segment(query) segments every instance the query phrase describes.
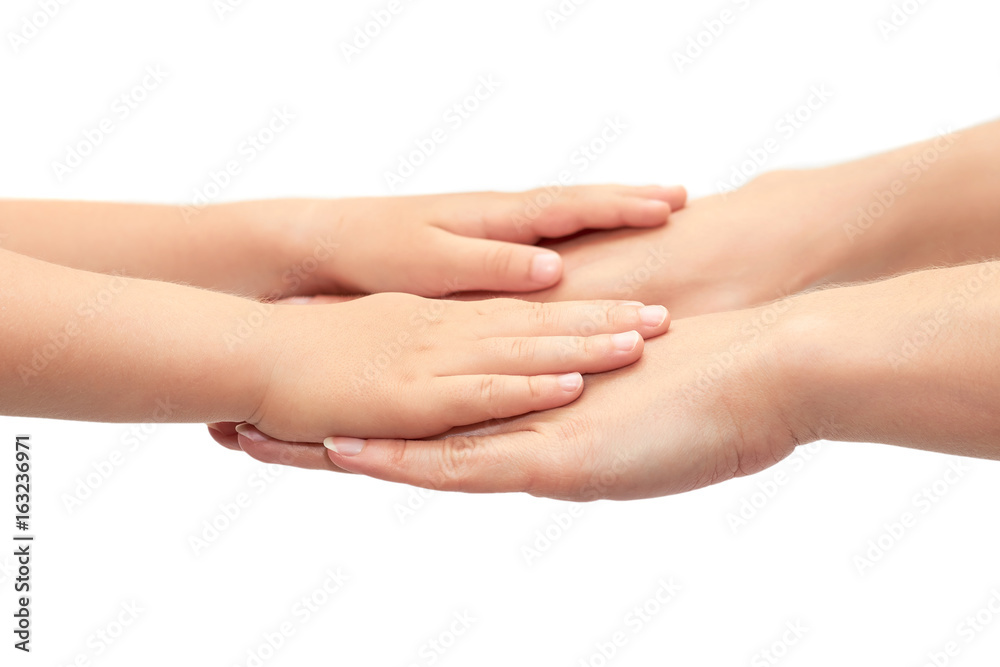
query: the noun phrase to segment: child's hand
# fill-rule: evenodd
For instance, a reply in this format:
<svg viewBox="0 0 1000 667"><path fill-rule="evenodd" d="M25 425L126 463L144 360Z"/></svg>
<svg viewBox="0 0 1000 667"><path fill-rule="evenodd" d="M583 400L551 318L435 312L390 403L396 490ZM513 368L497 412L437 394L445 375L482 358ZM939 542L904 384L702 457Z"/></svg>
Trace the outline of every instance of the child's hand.
<svg viewBox="0 0 1000 667"><path fill-rule="evenodd" d="M565 188L555 197L546 189L517 193L476 193L407 197L260 203L258 214L279 219L279 235L301 245L296 254L306 258L318 239L327 238L335 247L311 274L300 270L293 286L281 294L406 292L426 296L439 296L470 290L529 292L556 285L562 275L562 262L557 252L533 246L539 239L565 237L587 228L653 227L665 224L671 212L683 207L687 196L682 187L581 186Z"/></svg>
<svg viewBox="0 0 1000 667"><path fill-rule="evenodd" d="M597 373L634 363L642 354L643 338L660 335L669 327L667 312L662 306L645 307L635 302L604 301L537 304L505 299L471 302L438 301L396 293L377 295L335 305L277 306L257 336L269 359L262 367L264 388L258 407L248 421L272 437L291 441L320 442L331 434L360 437L423 437L439 434L458 426L566 405L579 397L583 389L581 373Z"/></svg>

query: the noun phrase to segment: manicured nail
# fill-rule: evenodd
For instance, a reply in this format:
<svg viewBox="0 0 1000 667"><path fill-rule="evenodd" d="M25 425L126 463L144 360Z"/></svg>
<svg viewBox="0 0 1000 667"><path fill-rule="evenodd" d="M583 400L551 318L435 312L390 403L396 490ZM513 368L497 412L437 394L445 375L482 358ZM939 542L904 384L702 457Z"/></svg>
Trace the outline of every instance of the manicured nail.
<svg viewBox="0 0 1000 667"><path fill-rule="evenodd" d="M253 426L247 423L241 423L235 427L236 432L255 442L263 442L269 439L262 433Z"/></svg>
<svg viewBox="0 0 1000 667"><path fill-rule="evenodd" d="M551 284L557 279L561 270L561 259L557 253L546 252L535 255L531 262L530 273L531 280L537 283L546 285Z"/></svg>
<svg viewBox="0 0 1000 667"><path fill-rule="evenodd" d="M652 327L661 325L666 319L668 312L664 306L647 306L642 308L638 311L640 319L644 325Z"/></svg>
<svg viewBox="0 0 1000 667"><path fill-rule="evenodd" d="M612 335L612 342L616 349L623 352L631 352L638 344L641 338L640 334L636 331L629 331L631 332L620 333Z"/></svg>
<svg viewBox="0 0 1000 667"><path fill-rule="evenodd" d="M558 383L562 389L568 392L575 391L579 389L583 383L583 379L581 374L577 372L563 375L558 378Z"/></svg>
<svg viewBox="0 0 1000 667"><path fill-rule="evenodd" d="M361 453L365 445L365 440L356 438L336 437L328 437L322 442L327 449L343 456L355 456Z"/></svg>

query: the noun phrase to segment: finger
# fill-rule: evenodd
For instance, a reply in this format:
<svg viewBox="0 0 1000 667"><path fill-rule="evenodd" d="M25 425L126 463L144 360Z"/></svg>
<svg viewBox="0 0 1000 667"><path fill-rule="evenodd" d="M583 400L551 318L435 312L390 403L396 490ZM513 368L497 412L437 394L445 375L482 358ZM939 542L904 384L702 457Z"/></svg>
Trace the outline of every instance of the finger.
<svg viewBox="0 0 1000 667"><path fill-rule="evenodd" d="M659 336L668 330L670 322L669 313L665 307L659 305L647 306L637 302L617 301L579 301L544 303L535 303L514 299L493 299L466 304L476 312L490 316L476 318L473 330L482 338L509 336L588 336L626 332L633 330L638 331L644 339Z"/></svg>
<svg viewBox="0 0 1000 667"><path fill-rule="evenodd" d="M687 203L687 190L682 186L665 186L651 185L649 186L621 186L618 191L621 195L649 199L654 199L666 202L670 205L672 211L677 211L682 209Z"/></svg>
<svg viewBox="0 0 1000 667"><path fill-rule="evenodd" d="M583 378L579 372L562 375L517 376L513 375L474 375L439 377L434 379L435 401L442 419L452 427L466 425L560 407L577 399L583 392Z"/></svg>
<svg viewBox="0 0 1000 667"><path fill-rule="evenodd" d="M545 443L541 434L533 431L520 431L486 436L454 436L438 440L361 440L350 438L327 438L324 442L329 460L342 469L376 478L430 489L481 493L490 492L532 492L537 482L536 471L540 468L538 452L543 451Z"/></svg>
<svg viewBox="0 0 1000 667"><path fill-rule="evenodd" d="M664 200L621 196L612 192L599 195L583 195L556 202L528 217L515 216L512 220L516 239L526 242L535 242L543 238L557 238L571 235L586 229L614 229L624 227L652 227L666 224L672 209L670 204ZM490 230L499 228L500 224L492 224Z"/></svg>
<svg viewBox="0 0 1000 667"><path fill-rule="evenodd" d="M219 444L229 449L236 451L241 451L238 441L236 430L237 423L233 422L221 422L207 424L210 436Z"/></svg>
<svg viewBox="0 0 1000 667"><path fill-rule="evenodd" d="M465 237L441 230L441 239L435 246L438 259L435 263L448 274L441 278L448 278L460 285L463 291L480 290L507 292L531 292L551 286L560 280L562 272L562 259L555 251L543 249L531 245Z"/></svg>
<svg viewBox="0 0 1000 667"><path fill-rule="evenodd" d="M253 458L264 463L318 470L327 470L337 472L347 472L330 460L321 446L313 443L296 443L274 440L249 424L241 424L235 428L238 435L240 448Z"/></svg>
<svg viewBox="0 0 1000 667"><path fill-rule="evenodd" d="M471 235L497 240L534 243L543 238L557 238L573 234L586 229L608 229L624 227L645 227L662 225L666 222L671 211L682 208L686 201L686 191L681 187L637 187L602 185L587 185L559 189L542 188L521 193L502 193L502 205L484 210L481 200L477 200L478 209L475 215L460 216L465 222L458 225L455 231L469 230Z"/></svg>
<svg viewBox="0 0 1000 667"><path fill-rule="evenodd" d="M637 331L619 333L574 337L570 336L522 337L492 338L478 341L468 355L450 355L438 369L438 375L492 374L525 375L558 374L576 371L583 373L598 373L620 368L635 362L642 356L643 339Z"/></svg>

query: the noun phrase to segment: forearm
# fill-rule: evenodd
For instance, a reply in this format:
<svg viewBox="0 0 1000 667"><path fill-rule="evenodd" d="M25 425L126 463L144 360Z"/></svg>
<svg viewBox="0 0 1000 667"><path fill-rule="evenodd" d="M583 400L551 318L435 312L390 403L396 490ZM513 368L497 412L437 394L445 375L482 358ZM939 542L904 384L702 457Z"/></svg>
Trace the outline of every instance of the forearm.
<svg viewBox="0 0 1000 667"><path fill-rule="evenodd" d="M877 283L822 291L798 297L787 319L776 328L778 347L781 351L786 419L801 442L819 438L885 443L986 458L1000 458L1000 348L1000 261L913 273Z"/></svg>
<svg viewBox="0 0 1000 667"><path fill-rule="evenodd" d="M202 422L250 418L260 396L267 348L262 335L244 332L239 326L260 309L262 304L224 294L177 285L74 270L0 250L0 310L5 331L0 357L0 413L9 415L117 422L159 421Z"/></svg>
<svg viewBox="0 0 1000 667"><path fill-rule="evenodd" d="M1000 150L1000 120L974 128L941 134L933 139L886 153L816 171L828 188L840 193L840 205L831 219L836 233L830 236L830 243L839 246L838 264L827 277L829 282L868 280L918 269L1000 258L1000 163L995 159Z"/></svg>
<svg viewBox="0 0 1000 667"><path fill-rule="evenodd" d="M18 200L0 200L0 234L5 249L49 262L81 270L182 283L254 297L274 297L300 293L308 278L299 266L324 239L308 237L309 231L298 222L309 218L310 200L275 200L213 205L198 209L164 205ZM323 253L309 261L322 262L329 258Z"/></svg>

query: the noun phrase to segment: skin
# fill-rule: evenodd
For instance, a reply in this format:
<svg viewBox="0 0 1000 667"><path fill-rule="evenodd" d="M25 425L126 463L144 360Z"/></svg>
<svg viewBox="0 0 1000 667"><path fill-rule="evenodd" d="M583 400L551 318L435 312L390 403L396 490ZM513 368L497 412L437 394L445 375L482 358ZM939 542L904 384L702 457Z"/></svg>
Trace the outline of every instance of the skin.
<svg viewBox="0 0 1000 667"><path fill-rule="evenodd" d="M478 303L436 301L405 294L384 294L323 306L273 305L183 285L86 272L0 250L0 307L6 327L0 358L0 412L7 415L115 422L247 422L280 439L320 440L330 432L422 437L484 419L563 405L581 395L582 379L577 372L609 370L634 362L643 350L642 337L662 334L669 325L666 309L621 302L538 304L500 299Z"/></svg>
<svg viewBox="0 0 1000 667"><path fill-rule="evenodd" d="M563 237L587 228L648 227L665 225L672 209L683 208L687 195L682 187L573 186L555 194L542 190L514 193L474 193L410 197L326 200L294 199L219 204L197 209L191 207L81 202L0 200L0 238L7 250L57 264L88 271L175 282L257 298L276 299L296 295L404 292L433 297L465 290L534 291L557 284L563 267L559 254L533 245L543 238Z"/></svg>
<svg viewBox="0 0 1000 667"><path fill-rule="evenodd" d="M334 438L327 449L315 444L276 442L244 427L237 439L244 450L259 460L316 469L342 470L433 489L470 492L517 492L575 501L646 498L683 492L760 471L782 460L798 445L821 439L885 443L967 456L1000 459L1000 429L994 399L1000 389L1000 375L981 359L1000 356L1000 340L995 333L996 314L1000 308L1000 261L913 273L890 280L792 297L779 304L678 320L667 335L649 343L641 362L590 379L582 399L562 408L486 424L472 430L433 440L366 440ZM851 345L844 345L844 331L850 332Z"/></svg>
<svg viewBox="0 0 1000 667"><path fill-rule="evenodd" d="M995 195L1000 169L993 158L1000 149L1000 122L833 168L767 175L737 192L693 202L664 229L591 234L552 246L562 252L567 270L561 284L532 298L570 298L577 294L664 299L680 317L668 335L649 344L641 363L591 379L584 397L569 407L498 422L430 441L328 438L326 453L313 443L279 443L246 426L235 432L236 444L255 458L311 468L344 470L431 488L479 492L516 491L574 500L640 498L681 492L761 470L786 457L797 445L820 439L878 442L984 458L1000 458L995 397L1000 380L991 363L1000 351L995 329L1000 302L1000 267L990 259L1000 254L1000 199ZM873 280L908 271L899 277L788 296L812 286ZM228 428L215 434L230 445ZM668 260L650 266L649 258Z"/></svg>
<svg viewBox="0 0 1000 667"><path fill-rule="evenodd" d="M924 268L988 260L1000 255L1000 236L996 232L1000 201L995 195L1000 166L995 157L1000 148L1000 121L852 162L819 169L780 171L766 174L737 191L692 201L663 228L592 233L548 246L561 253L565 266L563 280L555 287L523 297L534 300L549 301L595 298L635 299L667 304L675 318L751 307L819 286L874 280ZM880 198L895 197L881 215L862 219L860 211L880 211ZM906 188L902 195L892 194L893 186Z"/></svg>

